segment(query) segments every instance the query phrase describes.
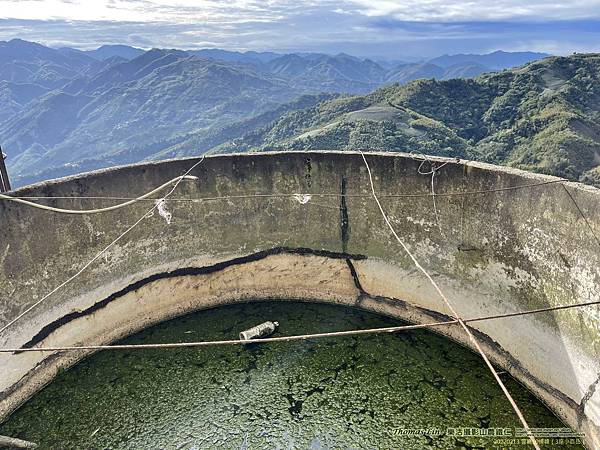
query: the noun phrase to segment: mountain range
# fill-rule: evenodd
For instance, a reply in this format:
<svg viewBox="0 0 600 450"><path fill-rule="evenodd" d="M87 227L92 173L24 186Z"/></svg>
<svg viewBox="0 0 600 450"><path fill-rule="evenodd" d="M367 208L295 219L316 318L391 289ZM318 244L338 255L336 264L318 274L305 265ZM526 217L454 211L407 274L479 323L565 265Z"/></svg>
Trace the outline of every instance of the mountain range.
<svg viewBox="0 0 600 450"><path fill-rule="evenodd" d="M348 96L336 98L305 109L288 113L262 128L250 131L243 136L218 146L215 150L225 152L263 151L293 149L354 149L399 151L465 158L545 173L600 186L600 54L577 54L567 57L550 57L518 68L467 79L439 80L429 79L385 87L365 96Z"/></svg>
<svg viewBox="0 0 600 450"><path fill-rule="evenodd" d="M197 154L241 137L249 131L259 129L285 115L315 107L323 101L344 102L349 94L366 94L382 86L424 78L446 79L477 76L482 73L506 68L517 62L536 60L547 55L529 52L447 56L417 63L396 62L385 64L344 54L330 55L315 53L280 54L271 52L235 52L213 49L187 51L172 49L145 50L122 45L110 45L87 51L68 48L53 49L36 43L14 39L0 44L0 143L8 155L7 164L16 185L112 165L185 154Z"/></svg>

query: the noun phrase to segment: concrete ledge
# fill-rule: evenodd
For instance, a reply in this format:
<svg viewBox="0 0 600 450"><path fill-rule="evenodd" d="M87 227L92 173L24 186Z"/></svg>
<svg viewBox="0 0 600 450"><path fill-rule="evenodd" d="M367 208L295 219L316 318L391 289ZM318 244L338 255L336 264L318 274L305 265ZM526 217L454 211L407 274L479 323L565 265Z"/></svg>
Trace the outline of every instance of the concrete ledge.
<svg viewBox="0 0 600 450"><path fill-rule="evenodd" d="M182 183L172 198L197 199L216 196L220 199L166 203L173 217L170 225L158 214L148 219L73 282L0 335L1 346L62 345L108 343L163 320L192 311L239 301L280 298L340 303L416 322L438 320L449 312L389 234L370 195L370 188L361 154L350 152L279 152L208 157L194 172L200 183ZM592 234L600 235L600 191L574 183L555 183L556 178L482 164L452 160L436 175L436 193L503 189L532 184L537 186L486 193L437 197L435 212L430 194L430 178L416 173L420 161L406 154L369 152L368 157L383 204L398 232L438 281L463 318L600 300L600 251ZM596 390L600 377L600 315L596 306L472 324L493 360L539 396L572 427L585 432L589 448L600 447L600 393ZM137 204L124 210L93 216L68 216L49 213L8 202L0 202L0 323L6 323L69 276L147 211L152 203ZM48 196L137 196L186 171L197 159L186 159L121 167L34 185L17 191L15 195ZM61 355L23 353L0 356L0 418L4 418L51 379L59 369L76 363L85 353ZM86 208L114 204L106 200L55 200L48 203L63 207ZM241 198L222 198L248 194L313 194L306 205L288 196ZM464 336L455 326L437 330L464 344ZM566 187L587 219L586 223L566 192Z"/></svg>

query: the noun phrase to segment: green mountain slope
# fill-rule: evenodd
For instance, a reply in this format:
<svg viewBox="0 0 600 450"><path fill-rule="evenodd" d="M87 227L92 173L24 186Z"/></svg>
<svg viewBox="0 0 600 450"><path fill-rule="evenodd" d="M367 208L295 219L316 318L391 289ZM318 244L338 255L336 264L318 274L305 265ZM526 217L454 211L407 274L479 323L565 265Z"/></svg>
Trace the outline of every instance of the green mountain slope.
<svg viewBox="0 0 600 450"><path fill-rule="evenodd" d="M577 55L567 57L553 57L531 63L521 68L483 75L475 79L435 80L418 80L403 86L395 85L378 90L369 95L338 98L307 109L287 114L267 126L218 147L222 151L242 151L280 149L349 149L413 151L437 155L457 156L517 167L597 184L600 177L600 54Z"/></svg>
<svg viewBox="0 0 600 450"><path fill-rule="evenodd" d="M150 145L143 143L132 145L122 150L106 154L102 153L79 159L74 163L58 166L49 166L44 169L15 177L16 181L21 185L29 184L41 180L61 177L72 173L74 168L76 172L89 171L112 166L129 164L145 160L155 160L198 155L222 143L245 134L247 130L265 126L276 118L296 109L306 108L335 97L335 94L315 94L313 95L302 95L296 100L262 114L228 124L217 125L164 140L159 141Z"/></svg>
<svg viewBox="0 0 600 450"><path fill-rule="evenodd" d="M214 49L197 51L154 49L146 51L126 46L104 46L92 52L68 48L52 49L39 44L16 39L0 43L0 142L8 156L7 163L14 186L117 164L201 153L266 125L294 111L314 108L319 101L332 100L331 104L308 113L302 111L279 122L278 129L260 141L261 130L248 137L241 148L266 144L279 145L281 140L300 137L290 145L301 146L305 140L314 146L329 148L344 146L413 147L429 152L469 154L471 142L451 121L435 121L424 111L389 102L382 95L387 91L391 97L397 88L380 91L365 97L340 97L339 93L364 94L392 82L402 83L426 77L442 79L473 76L489 70L480 60L494 62L498 68L513 61L544 56L539 54L497 53L486 55L456 55L443 57L439 65L428 63L380 63L344 54L332 55L313 53L285 54L248 52L242 53ZM474 118L470 128L480 127L481 118ZM311 129L327 125L320 133ZM359 113L357 105L370 109Z"/></svg>
<svg viewBox="0 0 600 450"><path fill-rule="evenodd" d="M145 53L131 61L114 66L88 79L76 81L75 87L67 86L62 90L52 91L26 107L23 111L0 125L3 147L10 149L12 170L15 175L24 175L65 165L79 164L81 160L102 155L107 159L111 154L133 148L142 143L149 148L154 145L197 130L207 130L214 126L228 124L269 111L296 98L300 93L281 81L217 62L204 60L178 52L156 50Z"/></svg>

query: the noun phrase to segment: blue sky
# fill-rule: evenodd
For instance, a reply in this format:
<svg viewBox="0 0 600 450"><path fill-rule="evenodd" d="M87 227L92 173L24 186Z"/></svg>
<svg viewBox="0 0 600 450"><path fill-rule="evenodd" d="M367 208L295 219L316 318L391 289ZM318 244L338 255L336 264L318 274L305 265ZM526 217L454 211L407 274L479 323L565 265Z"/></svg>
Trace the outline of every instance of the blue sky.
<svg viewBox="0 0 600 450"><path fill-rule="evenodd" d="M260 1L234 0L223 1L214 0L0 0L0 41L16 37L41 42L48 45L93 48L105 43L121 43L147 48L154 47L199 48L213 47L237 50L318 51L330 53L345 52L362 56L394 58L435 56L446 53L531 50L560 54L600 51L600 0L547 1L543 0L506 0L484 1L423 0L418 2L401 0L274 0Z"/></svg>

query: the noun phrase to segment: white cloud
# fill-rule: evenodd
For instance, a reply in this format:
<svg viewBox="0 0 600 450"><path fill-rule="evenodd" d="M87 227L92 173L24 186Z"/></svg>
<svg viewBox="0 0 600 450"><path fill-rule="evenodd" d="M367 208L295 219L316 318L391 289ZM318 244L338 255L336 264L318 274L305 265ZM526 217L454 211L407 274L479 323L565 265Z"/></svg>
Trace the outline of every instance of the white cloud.
<svg viewBox="0 0 600 450"><path fill-rule="evenodd" d="M568 1L546 0L529 0L525 2L521 0L475 0L467 1L445 0L422 0L417 2L405 0L348 0L357 6L362 14L374 17L386 17L404 21L422 21L441 22L464 21L515 20L515 19L542 20L554 19L559 20L585 19L600 16L600 0L576 0Z"/></svg>
<svg viewBox="0 0 600 450"><path fill-rule="evenodd" d="M338 13L391 18L404 21L439 22L524 19L533 20L555 19L560 20L600 17L600 0L576 0L559 2L555 0L493 0L473 0L467 1L445 0L355 0L266 0L117 0L0 0L0 18L44 20L53 19L88 21L96 20L150 22L175 22L182 23L203 22L276 21L295 14L302 14L309 10L320 10Z"/></svg>
<svg viewBox="0 0 600 450"><path fill-rule="evenodd" d="M0 1L0 17L6 18L40 20L62 19L73 20L109 20L124 21L132 19L134 12L129 8L110 8L110 1L91 1L87 2L83 1L42 0L21 0L17 1Z"/></svg>
<svg viewBox="0 0 600 450"><path fill-rule="evenodd" d="M485 1L423 0L419 1L393 0L110 0L0 0L0 41L17 37L54 46L70 46L89 49L107 43L122 43L141 47L186 48L214 47L238 50L313 51L333 53L342 52L373 57L387 55L399 59L403 56L420 58L426 55L438 55L442 53L483 52L499 49L545 50L554 53L600 50L600 1L578 0L559 3L537 0L503 0Z"/></svg>
<svg viewBox="0 0 600 450"><path fill-rule="evenodd" d="M326 6L330 1L302 1L280 0L263 1L247 0L137 0L0 0L0 18L38 20L113 21L148 22L174 22L181 23L204 22L231 22L280 20L289 14L319 5Z"/></svg>

